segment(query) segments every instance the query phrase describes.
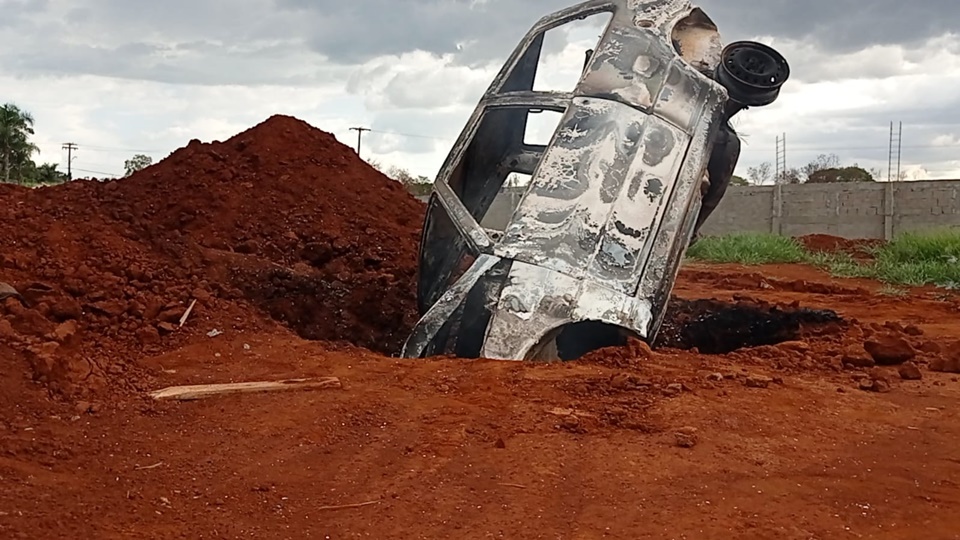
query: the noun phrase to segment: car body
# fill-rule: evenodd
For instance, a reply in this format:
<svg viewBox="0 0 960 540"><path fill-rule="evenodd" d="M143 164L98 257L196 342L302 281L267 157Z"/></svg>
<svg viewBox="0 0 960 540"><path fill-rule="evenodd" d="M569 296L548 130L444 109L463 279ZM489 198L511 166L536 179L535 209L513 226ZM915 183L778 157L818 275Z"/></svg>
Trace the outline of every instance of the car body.
<svg viewBox="0 0 960 540"><path fill-rule="evenodd" d="M524 37L480 101L438 175L428 205L421 244L418 300L422 317L405 345L403 357L421 357L440 354L510 360L571 360L597 348L624 343L629 336L652 342L656 337L684 253L703 218L704 195L723 191L736 163L740 143L728 123L731 116L747 106L771 103L788 73L785 62L770 75L770 65L746 74L761 76L751 85L738 65L724 69L725 51L716 27L705 13L685 0L591 0L542 18ZM572 92L533 91L546 31L604 11L613 14L594 51L588 51L582 76ZM503 231L486 230L480 223L512 173L530 174L530 181ZM524 135L530 115L547 110L563 114L547 145L527 145ZM764 46L749 44L748 53Z"/></svg>

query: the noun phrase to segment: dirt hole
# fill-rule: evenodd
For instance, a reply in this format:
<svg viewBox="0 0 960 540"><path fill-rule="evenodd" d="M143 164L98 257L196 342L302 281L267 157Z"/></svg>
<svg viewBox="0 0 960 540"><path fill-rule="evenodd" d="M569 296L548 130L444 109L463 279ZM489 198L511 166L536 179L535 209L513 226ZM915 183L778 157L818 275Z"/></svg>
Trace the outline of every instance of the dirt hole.
<svg viewBox="0 0 960 540"><path fill-rule="evenodd" d="M836 313L828 310L815 310L796 306L777 306L760 302L744 301L730 303L713 300L691 300L672 299L654 347L689 350L695 348L703 354L723 354L746 348L770 345L802 339L807 333L835 329L845 321Z"/></svg>

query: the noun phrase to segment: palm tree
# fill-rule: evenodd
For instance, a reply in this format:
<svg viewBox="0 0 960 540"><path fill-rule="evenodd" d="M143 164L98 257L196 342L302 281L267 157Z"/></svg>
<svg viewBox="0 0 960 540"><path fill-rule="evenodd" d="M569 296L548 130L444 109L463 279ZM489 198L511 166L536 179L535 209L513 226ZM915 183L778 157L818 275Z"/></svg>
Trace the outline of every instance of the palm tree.
<svg viewBox="0 0 960 540"><path fill-rule="evenodd" d="M47 163L36 167L35 180L38 184L59 184L66 181L66 174L57 170L58 166L57 164Z"/></svg>
<svg viewBox="0 0 960 540"><path fill-rule="evenodd" d="M20 174L27 162L31 161L32 154L39 151L38 147L29 141L29 137L34 134L33 126L34 118L30 113L22 110L14 104L8 103L0 107L0 163L2 167L4 182L10 183L11 172L15 170Z"/></svg>

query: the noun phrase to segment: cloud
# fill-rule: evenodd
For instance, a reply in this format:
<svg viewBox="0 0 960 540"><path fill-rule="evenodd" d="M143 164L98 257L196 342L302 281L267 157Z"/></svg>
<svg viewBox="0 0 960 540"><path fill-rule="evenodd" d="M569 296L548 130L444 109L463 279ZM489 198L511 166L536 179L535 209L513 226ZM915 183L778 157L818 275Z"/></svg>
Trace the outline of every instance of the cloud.
<svg viewBox="0 0 960 540"><path fill-rule="evenodd" d="M718 24L726 39L742 39L760 35L773 35L782 38L816 43L824 50L841 54L852 53L871 46L894 44L915 46L935 36L940 36L960 29L960 10L956 9L956 0L809 0L805 1L785 0L700 0L700 4Z"/></svg>
<svg viewBox="0 0 960 540"><path fill-rule="evenodd" d="M432 178L486 88L525 32L541 17L576 0L354 0L343 2L304 0L171 0L145 3L126 0L6 0L0 26L0 39L17 45L0 50L0 80L6 101L16 101L35 114L42 159L57 161L61 141L81 144L77 167L119 172L131 149L149 149L158 160L190 139L224 139L276 113L292 114L329 131L351 146L356 145L355 125L374 128L364 136L364 155ZM725 41L756 38L775 45L790 61L794 74L776 105L743 113L736 123L746 140L740 169L774 158L774 137L787 132L789 162L797 166L823 153L835 152L846 162L886 166L890 121L904 121L904 164L940 176L959 175L960 105L954 91L960 84L960 11L948 0L808 0L698 0L719 25ZM552 89L570 89L582 66L583 52L598 37L600 23L590 21L576 29L563 28L549 33L537 85ZM549 135L549 124L537 132Z"/></svg>

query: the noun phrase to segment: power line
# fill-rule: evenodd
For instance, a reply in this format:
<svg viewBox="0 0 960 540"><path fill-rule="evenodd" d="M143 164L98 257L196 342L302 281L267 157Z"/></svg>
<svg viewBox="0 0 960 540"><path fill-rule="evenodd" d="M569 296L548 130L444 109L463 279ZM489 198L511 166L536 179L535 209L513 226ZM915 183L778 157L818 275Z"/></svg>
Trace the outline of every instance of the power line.
<svg viewBox="0 0 960 540"><path fill-rule="evenodd" d="M84 145L85 149L97 152L134 152L148 154L159 154L165 152L160 150L131 149L127 148L122 148L104 147Z"/></svg>
<svg viewBox="0 0 960 540"><path fill-rule="evenodd" d="M414 138L428 139L442 141L450 140L450 138L443 138L432 136L422 135L388 131L374 130L369 130L373 133L405 137Z"/></svg>
<svg viewBox="0 0 960 540"><path fill-rule="evenodd" d="M112 176L116 177L122 175L107 172L90 170L78 168L75 168L76 171L99 175Z"/></svg>

